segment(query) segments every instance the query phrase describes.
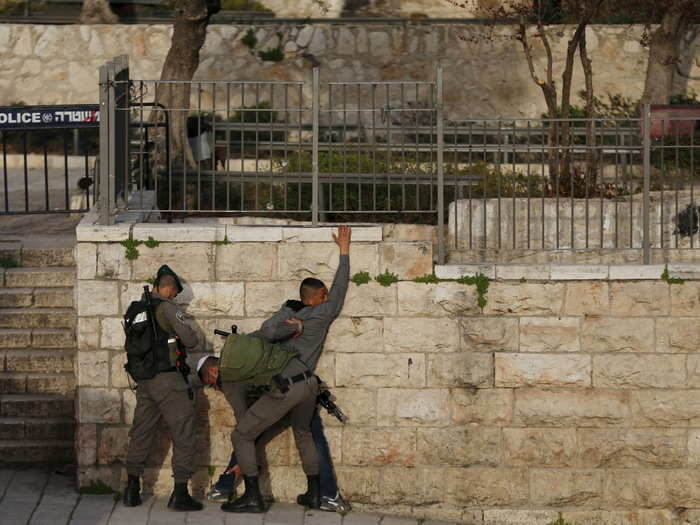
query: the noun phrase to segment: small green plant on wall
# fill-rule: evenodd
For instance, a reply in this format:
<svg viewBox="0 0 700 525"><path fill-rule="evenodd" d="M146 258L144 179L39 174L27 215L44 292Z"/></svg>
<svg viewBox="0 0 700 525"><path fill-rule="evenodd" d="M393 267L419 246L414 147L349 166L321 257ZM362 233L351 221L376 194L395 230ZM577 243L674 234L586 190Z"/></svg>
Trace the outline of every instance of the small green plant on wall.
<svg viewBox="0 0 700 525"><path fill-rule="evenodd" d="M666 264L664 270L661 275L661 279L669 284L682 284L684 281L684 279L675 277L671 277Z"/></svg>
<svg viewBox="0 0 700 525"><path fill-rule="evenodd" d="M390 272L386 268L385 272L376 276L375 279L381 286L387 287L394 283L399 282L399 277L395 274Z"/></svg>
<svg viewBox="0 0 700 525"><path fill-rule="evenodd" d="M351 281L358 286L369 283L371 281L371 277L369 273L365 271L361 271L356 273L352 276Z"/></svg>

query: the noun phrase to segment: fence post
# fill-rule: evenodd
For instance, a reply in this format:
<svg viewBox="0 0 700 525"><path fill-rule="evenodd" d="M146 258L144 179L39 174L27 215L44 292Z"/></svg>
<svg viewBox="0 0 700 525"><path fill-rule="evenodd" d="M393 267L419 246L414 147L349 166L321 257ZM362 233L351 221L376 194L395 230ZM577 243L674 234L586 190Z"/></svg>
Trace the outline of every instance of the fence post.
<svg viewBox="0 0 700 525"><path fill-rule="evenodd" d="M445 264L445 243L444 220L444 128L443 101L443 71L442 66L437 66L437 105L436 109L437 131L437 173L438 193L437 198L438 214L437 218L438 228L438 264Z"/></svg>
<svg viewBox="0 0 700 525"><path fill-rule="evenodd" d="M642 212L643 218L643 264L651 264L650 224L650 180L651 168L650 161L651 139L651 106L648 104L643 104L643 119L642 123L643 127L643 208Z"/></svg>
<svg viewBox="0 0 700 525"><path fill-rule="evenodd" d="M98 199L97 203L99 211L99 224L104 225L114 224L114 217L112 211L113 191L111 191L110 179L111 175L112 157L113 150L111 147L113 140L110 140L110 130L113 126L112 117L113 106L112 102L113 96L113 86L111 85L113 69L110 62L100 67L99 74L100 108L99 143L99 170Z"/></svg>
<svg viewBox="0 0 700 525"><path fill-rule="evenodd" d="M314 226L318 224L319 216L319 134L320 92L319 68L314 66L313 71L312 94L312 174L312 223Z"/></svg>

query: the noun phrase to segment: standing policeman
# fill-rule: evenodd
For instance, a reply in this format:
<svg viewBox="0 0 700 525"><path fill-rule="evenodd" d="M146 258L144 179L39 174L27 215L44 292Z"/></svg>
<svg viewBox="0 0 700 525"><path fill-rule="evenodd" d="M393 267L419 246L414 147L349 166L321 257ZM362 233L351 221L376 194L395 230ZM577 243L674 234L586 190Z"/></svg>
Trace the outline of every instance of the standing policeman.
<svg viewBox="0 0 700 525"><path fill-rule="evenodd" d="M179 278L166 264L158 270L151 297L150 311L154 312L156 333L152 340L149 357L154 358L152 378L138 380L136 391L136 404L127 455L128 482L124 492L123 503L127 506L141 505L140 482L148 455L157 433L160 420L164 419L171 433L173 443L172 464L175 486L167 507L177 511L195 511L203 509L203 505L192 498L188 491L188 481L194 469L195 441L195 412L189 384L181 370L187 366L179 359L175 346L177 337L187 351L198 347L199 338L197 332L187 323L186 316L171 300L183 289ZM144 294L142 301L147 301L148 297Z"/></svg>

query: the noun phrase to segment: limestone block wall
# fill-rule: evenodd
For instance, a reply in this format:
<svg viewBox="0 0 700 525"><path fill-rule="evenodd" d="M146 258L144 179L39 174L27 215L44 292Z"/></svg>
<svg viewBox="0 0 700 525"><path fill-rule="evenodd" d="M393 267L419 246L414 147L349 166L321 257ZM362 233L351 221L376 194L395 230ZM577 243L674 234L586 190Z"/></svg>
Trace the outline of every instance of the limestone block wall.
<svg viewBox="0 0 700 525"><path fill-rule="evenodd" d="M540 89L532 81L519 44L512 37L512 27L500 27L495 38L484 38L491 29L475 24L361 24L350 21L344 24L270 25L255 26L260 50L282 45L286 59L278 63L261 60L240 42L249 25L213 25L209 27L195 80L311 80L310 63L301 56L310 53L321 63L321 81L394 80L433 80L437 62L445 68L445 113L449 119L492 117L538 117L546 110ZM132 77L136 79L157 79L170 44L171 27L164 25L65 25L59 26L2 24L0 28L0 106L22 101L28 104L96 103L98 99L98 67L114 56L127 53L130 57ZM639 44L642 27L622 26L590 26L587 39L594 72L596 94L600 96L610 93L638 98L642 92L648 51ZM681 66L687 77L679 77L678 92L685 92L687 88L700 92L700 37L690 31ZM551 36L555 66L558 73L563 68L567 36L572 27L555 27ZM433 1L394 2L418 12ZM580 68L575 68L573 94L585 88ZM536 45L533 51L539 71L545 64L545 51Z"/></svg>
<svg viewBox="0 0 700 525"><path fill-rule="evenodd" d="M692 278L679 285L659 280L663 266L519 266L439 267L435 270L445 279L479 271L491 277L485 308L478 308L476 287L454 281L426 284L409 280L433 270L430 236L418 235L416 228L357 228L351 257L352 273L365 270L373 275L387 268L403 280L390 286L351 284L343 312L331 329L318 372L331 386L350 422L345 426L323 416L342 491L356 508L474 524L545 524L557 519L559 510L571 525L695 523L700 517L700 282L695 267L672 267L672 273ZM81 485L98 478L116 487L125 476L123 461L135 401L124 373L120 316L158 266L167 262L187 280L182 299L206 335L211 350L221 346L211 330L237 323L243 331L254 329L286 299L295 295L300 278L310 275L331 279L338 259L328 228L234 226L213 224L92 226L90 214L77 230L78 384L78 459ZM208 466L215 466L217 476L228 460L233 417L220 394L208 391L196 399L202 418L195 489L209 484ZM291 436L287 431L269 445L267 455L269 481L265 489L279 500L292 501L305 482ZM147 474L146 486L164 492L171 486L168 439L164 433ZM127 260L120 240L153 238L162 242L154 248L139 246L139 259Z"/></svg>

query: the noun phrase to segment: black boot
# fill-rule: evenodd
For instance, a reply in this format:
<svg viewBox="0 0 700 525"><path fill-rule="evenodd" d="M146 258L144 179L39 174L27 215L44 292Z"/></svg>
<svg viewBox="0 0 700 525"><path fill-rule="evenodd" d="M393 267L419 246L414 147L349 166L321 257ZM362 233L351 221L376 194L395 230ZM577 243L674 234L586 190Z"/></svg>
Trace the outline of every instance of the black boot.
<svg viewBox="0 0 700 525"><path fill-rule="evenodd" d="M307 476L307 481L308 487L306 493L297 496L297 504L314 509L319 509L321 501L320 488L320 475L315 475L313 476Z"/></svg>
<svg viewBox="0 0 700 525"><path fill-rule="evenodd" d="M221 509L225 512L258 513L264 513L266 510L264 500L260 492L257 476L244 476L245 493L241 497L233 501L222 504Z"/></svg>
<svg viewBox="0 0 700 525"><path fill-rule="evenodd" d="M128 475L128 479L126 488L124 489L123 500L123 504L126 506L133 507L141 505L142 501L140 495L140 480L139 476Z"/></svg>
<svg viewBox="0 0 700 525"><path fill-rule="evenodd" d="M175 483L173 492L167 505L167 508L174 511L198 511L203 509L203 505L192 498L188 491L187 482L183 483Z"/></svg>

